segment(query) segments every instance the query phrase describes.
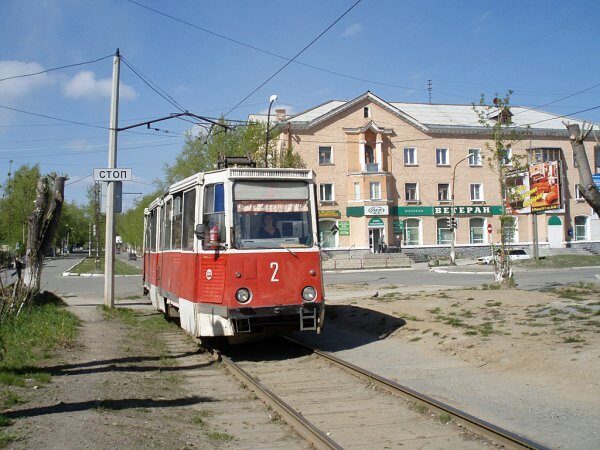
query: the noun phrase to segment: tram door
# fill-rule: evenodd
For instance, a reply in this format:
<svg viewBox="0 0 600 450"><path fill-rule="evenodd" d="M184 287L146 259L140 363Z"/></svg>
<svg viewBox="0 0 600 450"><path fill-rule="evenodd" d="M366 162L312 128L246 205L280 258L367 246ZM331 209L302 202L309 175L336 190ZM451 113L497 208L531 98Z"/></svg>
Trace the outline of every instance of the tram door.
<svg viewBox="0 0 600 450"><path fill-rule="evenodd" d="M369 228L369 248L371 253L381 253L382 251L381 244L384 240L383 229L379 228Z"/></svg>

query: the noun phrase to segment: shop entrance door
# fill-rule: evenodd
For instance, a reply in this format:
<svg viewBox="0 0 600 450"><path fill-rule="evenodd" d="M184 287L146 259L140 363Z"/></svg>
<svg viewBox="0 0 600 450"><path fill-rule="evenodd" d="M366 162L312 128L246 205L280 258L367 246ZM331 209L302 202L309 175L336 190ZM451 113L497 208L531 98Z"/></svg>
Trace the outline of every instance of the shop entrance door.
<svg viewBox="0 0 600 450"><path fill-rule="evenodd" d="M382 253L382 245L381 245L384 241L384 236L383 229L379 228L369 228L369 248L371 253Z"/></svg>

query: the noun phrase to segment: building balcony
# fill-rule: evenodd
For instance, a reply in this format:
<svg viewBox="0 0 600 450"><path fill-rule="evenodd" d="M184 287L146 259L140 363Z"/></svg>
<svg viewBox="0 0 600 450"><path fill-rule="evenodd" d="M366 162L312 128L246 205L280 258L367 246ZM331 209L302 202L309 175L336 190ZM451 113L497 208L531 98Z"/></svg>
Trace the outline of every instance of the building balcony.
<svg viewBox="0 0 600 450"><path fill-rule="evenodd" d="M378 163L367 163L366 165L365 163L366 172L371 173L378 173L380 170L380 164Z"/></svg>

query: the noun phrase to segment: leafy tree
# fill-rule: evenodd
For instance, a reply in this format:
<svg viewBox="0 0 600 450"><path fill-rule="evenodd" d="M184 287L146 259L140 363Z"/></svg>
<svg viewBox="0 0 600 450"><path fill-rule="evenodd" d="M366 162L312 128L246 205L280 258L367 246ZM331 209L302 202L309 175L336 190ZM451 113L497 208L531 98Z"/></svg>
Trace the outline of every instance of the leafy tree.
<svg viewBox="0 0 600 450"><path fill-rule="evenodd" d="M142 247L144 231L143 229L144 221L144 210L154 199L160 195L158 191L154 193L146 195L134 203L134 206L122 214L118 214L116 217L116 226L117 234L121 236L123 240L123 242L137 249Z"/></svg>
<svg viewBox="0 0 600 450"><path fill-rule="evenodd" d="M516 130L508 127L511 123L510 98L513 92L509 90L503 98L496 95L492 104L487 104L482 94L479 105L473 105L474 109L478 116L480 124L489 130L491 140L485 143L486 152L484 156L488 166L497 176L501 194L506 201L514 201L510 197L517 194L507 188L506 181L510 174L526 171L526 167L523 162L524 155L517 155L511 150L520 138ZM510 241L511 237L509 233L515 218L504 209L500 219L500 246L498 253L498 258L493 258L495 278L496 282L508 285L514 285L511 261L507 253L507 245ZM496 249L492 248L493 253Z"/></svg>
<svg viewBox="0 0 600 450"><path fill-rule="evenodd" d="M265 157L266 123L251 122L244 126L238 126L226 131L225 127L214 126L212 133L208 132L197 136L187 135L182 151L178 154L173 164L165 164L165 179L164 184L159 183L160 187L164 189L168 185L199 172L215 170L220 156L251 156L258 167L264 167ZM300 156L290 148L285 148L280 155L277 146L279 132L275 129L270 132L268 156L269 167L303 167L304 165ZM219 123L231 126L222 118Z"/></svg>
<svg viewBox="0 0 600 450"><path fill-rule="evenodd" d="M78 243L87 243L89 238L89 228L90 220L86 213L86 208L73 203L66 202L62 205L62 209L54 241L54 245L59 247L64 243L66 245L66 239L68 238L69 247Z"/></svg>
<svg viewBox="0 0 600 450"><path fill-rule="evenodd" d="M27 234L27 220L33 209L36 196L36 187L40 174L39 165L30 166L26 164L21 166L12 174L3 187L3 196L0 202L0 242L7 244L11 248L15 248L16 244L19 243L19 247L22 251L24 248L23 233Z"/></svg>

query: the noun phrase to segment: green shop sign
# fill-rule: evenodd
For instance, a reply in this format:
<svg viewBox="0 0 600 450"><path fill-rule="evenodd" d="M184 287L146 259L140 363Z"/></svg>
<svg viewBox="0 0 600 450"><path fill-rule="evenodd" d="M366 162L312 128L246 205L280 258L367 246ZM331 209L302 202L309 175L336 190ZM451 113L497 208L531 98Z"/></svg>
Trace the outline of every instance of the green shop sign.
<svg viewBox="0 0 600 450"><path fill-rule="evenodd" d="M389 210L391 216L406 217L431 216L446 216L451 214L450 210L451 206L391 206ZM502 215L503 209L501 205L492 206L474 205L466 206L454 206L454 215L459 216L494 215ZM365 208L361 206L346 207L346 215L349 217L361 217L365 216Z"/></svg>
<svg viewBox="0 0 600 450"><path fill-rule="evenodd" d="M350 222L348 221L338 221L339 235L342 236L349 236L350 234Z"/></svg>
<svg viewBox="0 0 600 450"><path fill-rule="evenodd" d="M369 220L368 225L369 227L378 228L382 228L384 227L384 223L382 219L377 217Z"/></svg>
<svg viewBox="0 0 600 450"><path fill-rule="evenodd" d="M400 220L394 220L393 223L393 229L395 234L401 234L403 230L404 226L404 221Z"/></svg>

